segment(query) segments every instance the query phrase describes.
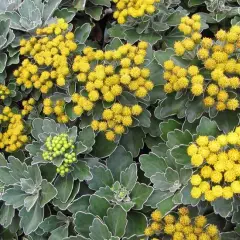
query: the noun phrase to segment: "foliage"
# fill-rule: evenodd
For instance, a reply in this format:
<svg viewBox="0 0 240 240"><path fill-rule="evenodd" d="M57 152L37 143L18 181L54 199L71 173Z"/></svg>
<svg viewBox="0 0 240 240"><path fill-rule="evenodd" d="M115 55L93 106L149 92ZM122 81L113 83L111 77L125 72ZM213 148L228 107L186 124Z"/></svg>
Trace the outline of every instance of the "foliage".
<svg viewBox="0 0 240 240"><path fill-rule="evenodd" d="M227 1L203 0L139 0L135 1L109 0L2 0L0 4L0 217L0 239L59 240L90 239L94 240L181 239L240 239L239 190L239 155L240 134L239 127L239 53L240 41L239 12L240 2L236 0Z"/></svg>

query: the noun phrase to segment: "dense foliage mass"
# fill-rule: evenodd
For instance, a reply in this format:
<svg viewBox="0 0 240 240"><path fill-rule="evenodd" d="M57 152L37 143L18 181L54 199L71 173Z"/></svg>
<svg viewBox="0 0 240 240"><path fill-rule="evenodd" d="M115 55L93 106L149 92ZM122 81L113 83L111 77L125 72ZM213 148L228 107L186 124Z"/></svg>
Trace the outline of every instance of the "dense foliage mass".
<svg viewBox="0 0 240 240"><path fill-rule="evenodd" d="M240 1L182 0L0 0L0 239L49 240L148 240L219 240L240 239L240 150L240 128L239 124L240 100L238 95L240 86L240 15Z"/></svg>

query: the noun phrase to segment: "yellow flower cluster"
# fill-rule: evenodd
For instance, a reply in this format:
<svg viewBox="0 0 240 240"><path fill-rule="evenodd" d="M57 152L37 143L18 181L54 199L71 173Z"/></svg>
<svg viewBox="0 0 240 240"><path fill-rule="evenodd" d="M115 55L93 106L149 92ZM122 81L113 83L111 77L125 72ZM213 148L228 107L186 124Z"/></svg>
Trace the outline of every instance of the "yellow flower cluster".
<svg viewBox="0 0 240 240"><path fill-rule="evenodd" d="M25 59L17 70L14 71L14 76L17 78L16 81L18 85L23 85L27 88L31 88L33 87L40 90L43 93L47 93L53 86L56 81L57 86L61 87L65 85L67 77L70 73L67 57L73 52L77 49L77 45L74 40L74 34L67 31L69 25L62 19L58 19L58 22L50 25L47 27L36 31L37 36L33 37L28 40L22 39L20 42L20 54L31 59Z"/></svg>
<svg viewBox="0 0 240 240"><path fill-rule="evenodd" d="M9 94L10 96L10 90L4 85L0 84L0 100L4 100Z"/></svg>
<svg viewBox="0 0 240 240"><path fill-rule="evenodd" d="M87 98L77 93L74 93L72 96L72 102L76 104L73 108L74 113L79 116L85 111L87 111L87 112L92 110L94 106L93 102L92 102Z"/></svg>
<svg viewBox="0 0 240 240"><path fill-rule="evenodd" d="M201 27L201 23L200 22L201 18L200 15L195 14L190 18L187 16L181 18L181 22L178 28L180 31L184 33L185 36L189 35L191 36L184 39L185 40L175 42L174 46L175 52L177 56L182 56L187 51L192 51L195 47L200 41L202 36L199 32Z"/></svg>
<svg viewBox="0 0 240 240"><path fill-rule="evenodd" d="M0 115L0 124L3 125L7 125L6 130L5 132L0 132L0 149L4 149L7 152L13 152L17 150L23 146L28 140L28 138L24 133L24 125L21 114L16 114L8 107L4 107L1 114Z"/></svg>
<svg viewBox="0 0 240 240"><path fill-rule="evenodd" d="M167 82L164 86L164 90L166 93L170 93L180 91L184 89L190 88L192 93L194 96L198 96L202 94L204 90L204 77L199 73L199 69L198 67L193 65L189 67L186 69L179 66L176 66L172 60L169 60L164 62L164 69L165 71L163 76L164 78Z"/></svg>
<svg viewBox="0 0 240 240"><path fill-rule="evenodd" d="M26 100L22 101L22 105L24 109L21 111L21 114L24 116L30 113L33 109L33 105L35 104L35 100L32 98L28 99L30 100Z"/></svg>
<svg viewBox="0 0 240 240"><path fill-rule="evenodd" d="M144 232L147 237L155 235L157 236L162 235L160 236L170 237L167 239L176 240L219 240L220 238L218 229L216 225L211 224L207 224L207 220L206 217L201 215L191 219L188 208L184 207L178 209L178 215L177 217L171 214L167 214L163 219L160 210L155 210L151 215L151 221L150 225L146 228ZM158 239L160 238L152 238L152 240Z"/></svg>
<svg viewBox="0 0 240 240"><path fill-rule="evenodd" d="M143 109L140 105L135 105L131 107L125 106L122 105L118 103L114 103L110 109L105 109L102 114L102 117L103 121L101 121L93 120L91 124L92 129L96 131L102 131L106 132L105 135L107 140L112 141L116 140L115 139L116 135L120 135L124 133L125 132L127 127L130 127L133 123L133 118L134 116L138 116L142 113Z"/></svg>
<svg viewBox="0 0 240 240"><path fill-rule="evenodd" d="M67 123L69 120L68 116L65 113L65 102L62 100L58 100L55 102L54 102L49 98L45 98L43 102L43 113L48 116L52 114L55 114L57 117L57 121L60 123Z"/></svg>
<svg viewBox="0 0 240 240"><path fill-rule="evenodd" d="M239 77L240 73L240 63L233 54L240 48L240 26L232 26L228 32L221 30L216 33L216 43L213 39L204 37L199 33L201 26L199 15L193 15L192 18L187 17L183 17L179 26L179 30L185 34L183 35L192 35L183 40L175 42L174 46L176 55L180 56L184 55L186 51L191 51L195 48L198 47L197 55L202 64L211 76L211 81L208 85L204 79L199 73L196 66L191 66L195 75L189 74L195 78L190 81L194 83L191 87L191 92L196 96L205 94L203 102L206 107L215 107L217 111L223 111L227 109L234 111L240 106L239 102L237 98L233 96L231 98L231 92L240 88L240 81ZM175 65L170 59L164 63L165 71L164 78L167 82L164 87L165 92L168 93L185 89L189 86L189 82L186 78L186 74L188 70Z"/></svg>
<svg viewBox="0 0 240 240"><path fill-rule="evenodd" d="M204 195L206 200L211 202L218 198L222 197L225 199L230 199L236 194L240 194L240 152L238 148L240 144L240 127L237 127L236 130L225 135L224 134L220 135L215 139L211 139L207 136L199 136L196 140L196 142L190 145L187 150L188 155L191 156L191 164L198 168L195 174L191 178L191 183L193 187L191 191L192 197L197 199Z"/></svg>
<svg viewBox="0 0 240 240"><path fill-rule="evenodd" d="M198 52L198 57L202 60L204 65L206 69L210 71L212 82L207 89L207 95L204 100L204 102L207 107L211 107L215 106L218 111L223 111L226 109L235 111L239 106L239 101L235 98L230 98L228 90L233 91L240 88L240 81L239 77L240 73L240 64L238 60L233 54L239 49L240 45L240 26L232 26L228 32L223 30L219 30L216 34L216 39L219 41L213 43L212 39L203 38L201 42L201 47ZM201 52L206 52L202 56Z"/></svg>
<svg viewBox="0 0 240 240"><path fill-rule="evenodd" d="M78 81L84 85L84 89L87 91L89 100L92 102L96 102L97 100L102 99L108 102L113 102L117 96L121 95L124 88L128 89L130 92L134 92L135 96L143 99L154 86L152 81L148 80L151 71L147 68L141 68L141 64L144 62L148 45L146 42L140 42L137 47L129 44L121 46L116 50L103 51L101 50L95 50L91 47L87 47L83 49L84 56L76 56L72 67L73 71L78 74L77 77ZM97 65L91 63L97 61ZM119 64L121 69L116 68Z"/></svg>
<svg viewBox="0 0 240 240"><path fill-rule="evenodd" d="M127 21L127 17L129 16L133 18L136 18L141 17L146 14L152 14L155 12L156 8L154 4L160 2L160 0L127 0L129 1L123 0L113 0L114 3L116 3L116 7L117 9L114 13L113 17L117 20L119 24L123 24Z"/></svg>

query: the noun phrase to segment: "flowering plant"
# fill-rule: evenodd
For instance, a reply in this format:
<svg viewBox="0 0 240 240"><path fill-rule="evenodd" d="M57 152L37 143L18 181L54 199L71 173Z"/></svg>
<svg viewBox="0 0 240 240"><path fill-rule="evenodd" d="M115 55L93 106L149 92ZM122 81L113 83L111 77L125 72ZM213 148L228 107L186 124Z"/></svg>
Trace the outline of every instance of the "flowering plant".
<svg viewBox="0 0 240 240"><path fill-rule="evenodd" d="M238 13L240 1L159 0L13 0L0 0L0 239L49 240L59 239L66 240L143 240L152 239L195 240L239 239L240 164L239 89L239 63L240 30Z"/></svg>

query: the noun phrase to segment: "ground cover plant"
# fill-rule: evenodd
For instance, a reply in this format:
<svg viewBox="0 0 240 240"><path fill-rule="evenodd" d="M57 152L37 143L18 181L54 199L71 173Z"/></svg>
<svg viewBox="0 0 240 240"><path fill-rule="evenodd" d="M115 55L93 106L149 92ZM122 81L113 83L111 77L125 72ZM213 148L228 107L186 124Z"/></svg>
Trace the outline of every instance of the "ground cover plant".
<svg viewBox="0 0 240 240"><path fill-rule="evenodd" d="M4 240L22 239L27 240L85 240L145 240L150 239L195 240L240 239L240 133L239 114L240 62L239 58L240 40L240 2L236 0L227 1L174 0L1 0L0 5L0 238Z"/></svg>

